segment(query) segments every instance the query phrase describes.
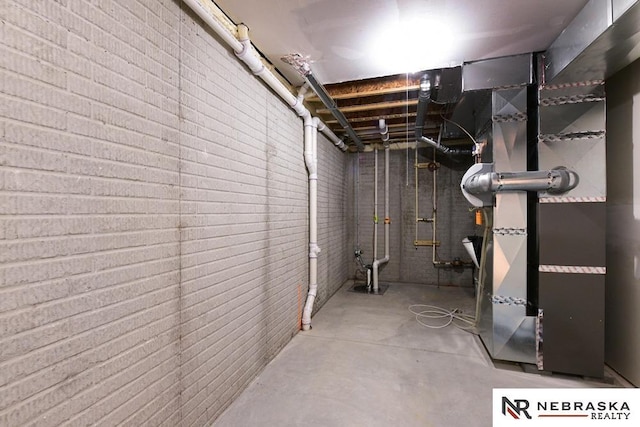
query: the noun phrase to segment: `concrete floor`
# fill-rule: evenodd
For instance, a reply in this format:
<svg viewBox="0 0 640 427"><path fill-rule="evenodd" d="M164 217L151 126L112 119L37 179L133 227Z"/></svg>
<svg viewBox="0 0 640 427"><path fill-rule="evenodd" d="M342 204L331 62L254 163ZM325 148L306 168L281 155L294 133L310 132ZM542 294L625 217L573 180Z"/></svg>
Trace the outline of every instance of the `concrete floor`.
<svg viewBox="0 0 640 427"><path fill-rule="evenodd" d="M401 284L392 284L383 296L349 293L351 283L347 282L312 319L313 330L299 333L265 369L262 373L219 418L213 425L217 427L284 426L368 426L448 426L492 426L492 388L544 387L549 388L605 387L605 383L585 381L579 378L525 373L515 365L494 366L478 337L452 326L442 329L429 329L419 324L407 308L412 304L429 304L451 309L460 308L473 315L474 297L469 289Z"/></svg>

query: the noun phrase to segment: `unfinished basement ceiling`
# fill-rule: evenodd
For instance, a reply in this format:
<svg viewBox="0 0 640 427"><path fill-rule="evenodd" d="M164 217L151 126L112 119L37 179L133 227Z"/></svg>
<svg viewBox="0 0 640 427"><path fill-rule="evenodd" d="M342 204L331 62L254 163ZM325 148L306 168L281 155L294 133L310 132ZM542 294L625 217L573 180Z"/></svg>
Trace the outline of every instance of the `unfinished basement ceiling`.
<svg viewBox="0 0 640 427"><path fill-rule="evenodd" d="M284 55L296 53L308 59L315 77L325 87L365 144L375 140L375 129L379 118L385 118L390 126L392 142L412 142L417 100L417 85L422 71L457 66L470 61L545 50L584 6L588 0L540 0L533 2L501 0L215 0L216 4L236 23L244 23L249 27L252 42L269 61L296 87L304 81L293 68L281 60ZM449 116L455 104L433 105L425 123L424 136L436 137L443 119ZM316 99L308 98L315 111L339 136L343 134L342 128Z"/></svg>

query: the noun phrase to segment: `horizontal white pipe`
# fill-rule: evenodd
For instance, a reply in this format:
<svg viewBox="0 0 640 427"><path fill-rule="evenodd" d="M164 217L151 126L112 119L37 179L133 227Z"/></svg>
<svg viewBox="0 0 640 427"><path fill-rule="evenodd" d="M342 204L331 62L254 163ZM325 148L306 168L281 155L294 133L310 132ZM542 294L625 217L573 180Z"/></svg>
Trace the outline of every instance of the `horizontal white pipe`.
<svg viewBox="0 0 640 427"><path fill-rule="evenodd" d="M309 281L309 289L302 316L302 327L305 332L311 329L311 316L315 299L317 295L317 259L318 255L321 251L317 243L317 181L318 177L317 172L317 128L319 120L315 118L313 119L305 119L305 161L308 162L309 178Z"/></svg>
<svg viewBox="0 0 640 427"><path fill-rule="evenodd" d="M236 37L228 31L226 27L223 26L199 0L183 0L209 27L213 29L216 34L230 47L236 52L242 51L243 47Z"/></svg>
<svg viewBox="0 0 640 427"><path fill-rule="evenodd" d="M318 129L321 132L335 145L344 152L347 150L347 147L342 140L337 137L323 122L319 120Z"/></svg>

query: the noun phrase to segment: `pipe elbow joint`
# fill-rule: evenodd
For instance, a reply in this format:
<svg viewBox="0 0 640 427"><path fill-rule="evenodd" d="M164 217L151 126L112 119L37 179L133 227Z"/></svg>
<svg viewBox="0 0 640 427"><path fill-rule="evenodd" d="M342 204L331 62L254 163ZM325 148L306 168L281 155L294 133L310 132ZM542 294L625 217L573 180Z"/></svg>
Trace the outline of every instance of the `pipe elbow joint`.
<svg viewBox="0 0 640 427"><path fill-rule="evenodd" d="M255 75L259 75L266 71L263 63L257 56L253 54L250 40L248 38L240 41L243 47L240 52L235 52L235 55L246 64L249 68Z"/></svg>
<svg viewBox="0 0 640 427"><path fill-rule="evenodd" d="M304 118L306 121L306 117L311 115L310 113L303 104L301 99L297 97L296 103L291 106L291 108L295 111L298 116Z"/></svg>
<svg viewBox="0 0 640 427"><path fill-rule="evenodd" d="M492 189L492 184L495 173L489 172L491 173L485 173L477 174L470 176L464 184L464 189L468 192L472 194L476 194L489 193Z"/></svg>
<svg viewBox="0 0 640 427"><path fill-rule="evenodd" d="M317 284L311 284L309 288L308 294L308 298L309 297L315 298L317 295Z"/></svg>
<svg viewBox="0 0 640 427"><path fill-rule="evenodd" d="M314 161L312 152L306 151L304 155L305 164L307 168L309 177L309 180L316 180L318 179L317 170L317 161Z"/></svg>
<svg viewBox="0 0 640 427"><path fill-rule="evenodd" d="M379 269L379 266L388 262L390 258L387 256L385 257L380 259L378 259L374 261L372 266L375 272L376 271Z"/></svg>

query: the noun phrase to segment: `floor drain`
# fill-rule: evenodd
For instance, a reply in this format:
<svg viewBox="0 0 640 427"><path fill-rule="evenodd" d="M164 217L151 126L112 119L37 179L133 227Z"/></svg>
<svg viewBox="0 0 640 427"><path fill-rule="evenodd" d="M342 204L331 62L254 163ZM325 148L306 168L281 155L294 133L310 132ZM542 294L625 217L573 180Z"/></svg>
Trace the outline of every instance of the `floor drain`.
<svg viewBox="0 0 640 427"><path fill-rule="evenodd" d="M367 285L365 284L355 284L348 290L351 292L367 294L372 295L382 295L386 292L389 287L389 285L385 284L379 284L378 288L378 292L369 291Z"/></svg>

